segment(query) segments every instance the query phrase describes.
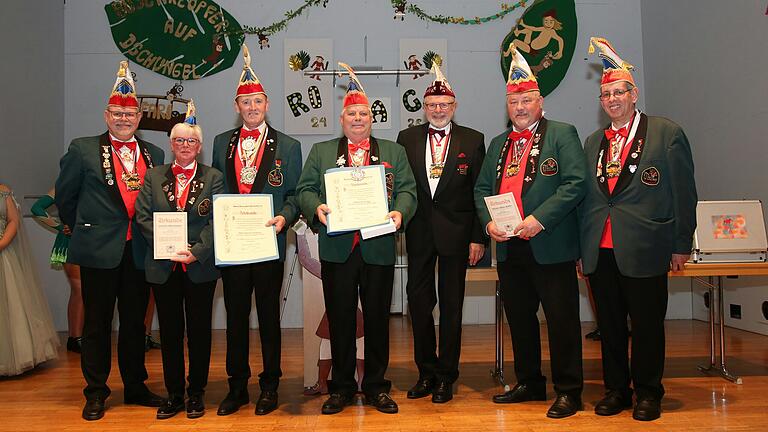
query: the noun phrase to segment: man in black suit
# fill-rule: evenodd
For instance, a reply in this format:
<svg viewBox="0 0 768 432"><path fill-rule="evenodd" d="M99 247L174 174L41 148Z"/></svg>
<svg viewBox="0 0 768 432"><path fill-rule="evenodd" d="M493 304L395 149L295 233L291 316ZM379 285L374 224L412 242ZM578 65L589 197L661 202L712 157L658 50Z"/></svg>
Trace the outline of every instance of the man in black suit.
<svg viewBox="0 0 768 432"><path fill-rule="evenodd" d="M467 263L474 266L484 254L484 237L474 207L473 189L485 155L484 136L479 132L456 124L452 120L457 104L454 93L437 64L433 63L434 82L427 89L424 96L424 106L428 123L400 131L397 141L404 146L418 186L418 207L415 215L406 228L406 241L408 257L408 282L406 288L414 337L414 358L419 371L419 381L408 391L407 396L412 399L424 397L432 393L432 403L444 403L452 400L452 385L457 380L461 343L461 325ZM435 266L438 261L439 329L439 351L437 345L432 312L437 302L435 286Z"/></svg>

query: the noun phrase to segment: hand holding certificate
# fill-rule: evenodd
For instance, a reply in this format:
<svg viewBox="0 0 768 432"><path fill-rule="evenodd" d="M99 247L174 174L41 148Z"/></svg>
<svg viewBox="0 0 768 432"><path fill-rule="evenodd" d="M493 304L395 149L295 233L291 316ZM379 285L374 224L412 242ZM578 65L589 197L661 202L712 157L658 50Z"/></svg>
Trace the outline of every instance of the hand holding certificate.
<svg viewBox="0 0 768 432"><path fill-rule="evenodd" d="M327 171L324 176L326 193L327 205L331 212L327 213L327 230L329 234L340 233L389 224L387 216L389 212L388 205L384 169L383 165L373 165L371 166L335 168Z"/></svg>
<svg viewBox="0 0 768 432"><path fill-rule="evenodd" d="M187 251L188 245L187 222L187 212L153 212L153 256L156 260L177 258L177 252L183 251Z"/></svg>
<svg viewBox="0 0 768 432"><path fill-rule="evenodd" d="M278 259L279 255L275 226L266 226L267 222L273 219L273 209L272 194L220 194L213 197L213 209L215 217L213 219L214 241L215 264L224 266L253 263Z"/></svg>
<svg viewBox="0 0 768 432"><path fill-rule="evenodd" d="M491 217L498 229L504 232L507 238L516 236L514 230L522 221L522 220L513 192L503 194L484 197L485 202Z"/></svg>

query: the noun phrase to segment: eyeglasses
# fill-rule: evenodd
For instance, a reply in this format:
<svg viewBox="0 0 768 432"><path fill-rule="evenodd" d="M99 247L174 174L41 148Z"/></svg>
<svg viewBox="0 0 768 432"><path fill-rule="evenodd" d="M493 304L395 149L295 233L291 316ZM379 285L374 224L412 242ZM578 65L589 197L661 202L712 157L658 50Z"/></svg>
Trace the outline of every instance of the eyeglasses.
<svg viewBox="0 0 768 432"><path fill-rule="evenodd" d="M629 89L619 90L615 90L612 92L606 92L602 93L599 95L599 99L604 101L610 99L611 96L615 97L613 98L618 98L629 92L630 92L634 89L632 88L627 88Z"/></svg>
<svg viewBox="0 0 768 432"><path fill-rule="evenodd" d="M197 145L200 141L196 138L189 138L175 137L177 138L173 138L173 143L178 146L182 146L182 145L186 144L189 146L193 146Z"/></svg>
<svg viewBox="0 0 768 432"><path fill-rule="evenodd" d="M456 102L449 102L447 103L427 103L424 105L426 109L430 111L434 111L438 106L442 110L446 110L454 104Z"/></svg>
<svg viewBox="0 0 768 432"><path fill-rule="evenodd" d="M133 120L136 119L139 113L137 112L127 112L113 111L107 110L107 112L109 112L111 116L114 120L118 120L122 118L125 118L129 120Z"/></svg>

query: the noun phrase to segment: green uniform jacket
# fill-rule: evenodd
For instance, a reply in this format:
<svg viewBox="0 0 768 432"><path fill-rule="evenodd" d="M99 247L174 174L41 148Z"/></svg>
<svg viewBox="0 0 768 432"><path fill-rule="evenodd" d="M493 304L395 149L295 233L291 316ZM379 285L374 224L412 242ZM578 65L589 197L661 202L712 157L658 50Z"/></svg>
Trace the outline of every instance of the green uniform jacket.
<svg viewBox="0 0 768 432"><path fill-rule="evenodd" d="M597 265L600 240L606 219L610 214L615 258L620 272L627 277L649 277L668 273L672 253L687 254L691 252L693 234L696 227L695 213L697 201L693 162L689 143L681 127L665 118L642 115L628 156L612 194L608 192L607 179L602 181L603 175L598 175L598 156L602 150L604 155L608 145L607 138L604 143L604 130L600 129L588 137L585 144L589 174L586 196L579 209L584 274L594 273Z"/></svg>
<svg viewBox="0 0 768 432"><path fill-rule="evenodd" d="M93 268L109 269L117 267L120 263L125 245L129 221L128 213L119 191L114 172L115 161L112 154L108 132L99 136L78 138L72 141L67 152L60 161L60 172L55 185L55 199L62 222L72 228L72 233L68 253L67 262ZM148 170L156 164L163 164L164 154L162 149L137 137L138 147ZM137 268L143 268L145 249L145 243L136 224L132 223L132 244L134 263Z"/></svg>
<svg viewBox="0 0 768 432"><path fill-rule="evenodd" d="M534 134L531 153L526 163L524 172L518 175L526 175L522 190L523 217L533 215L545 228L529 241L535 258L538 264L551 264L577 260L579 256L579 230L577 220L576 207L584 196L587 171L584 154L576 129L572 125L542 118ZM507 145L507 138L512 129L510 128L492 140L475 187L475 204L483 229L492 219L484 202L484 197L498 194L507 154L511 145ZM503 262L507 258L505 244L496 244L497 261Z"/></svg>
<svg viewBox="0 0 768 432"><path fill-rule="evenodd" d="M191 252L197 260L186 266L188 278L195 283L209 282L218 279L219 273L214 264L213 247L213 230L212 223L213 211L212 198L214 194L221 194L224 190L223 174L216 169L198 163L196 173L190 184L184 211L187 213L187 226L188 242L191 246ZM166 283L176 263L169 260L154 260L153 255L153 212L176 212L175 180L172 170L172 163L151 169L147 172L144 183L136 202L136 220L146 240L146 253L145 262L146 280L154 285Z"/></svg>
<svg viewBox="0 0 768 432"><path fill-rule="evenodd" d="M296 188L302 169L302 158L300 142L278 131L267 125L268 129L266 141L266 146L251 192L255 194L272 194L275 216L282 215L286 221L285 226L277 236L279 252L279 260L284 262L285 256L286 234L288 230L296 221L300 215L299 205L296 198ZM236 128L215 136L212 160L212 166L224 174L225 193L235 194L239 193L237 178L235 172L235 161L241 128Z"/></svg>
<svg viewBox="0 0 768 432"><path fill-rule="evenodd" d="M347 155L347 138L344 137L314 144L306 161L297 189L297 193L301 207L313 230L319 230L319 252L321 260L344 264L351 252L354 234L350 233L329 236L326 232L326 226L317 220L316 210L319 205L326 202L324 174L328 169L337 168L337 161L341 155ZM371 163L384 164L389 200L389 211L399 211L402 215L402 229L413 215L417 207L416 184L404 148L395 142L371 137ZM382 265L394 265L396 256L395 240L394 233L365 240L359 239L363 259L367 264Z"/></svg>

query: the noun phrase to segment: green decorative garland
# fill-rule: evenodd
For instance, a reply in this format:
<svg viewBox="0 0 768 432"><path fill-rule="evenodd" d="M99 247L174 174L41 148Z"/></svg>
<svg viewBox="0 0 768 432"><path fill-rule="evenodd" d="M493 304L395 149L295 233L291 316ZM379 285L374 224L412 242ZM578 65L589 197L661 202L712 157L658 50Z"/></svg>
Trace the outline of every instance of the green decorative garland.
<svg viewBox="0 0 768 432"><path fill-rule="evenodd" d="M391 0L391 4L395 9L397 18L399 13L409 12L424 20L445 24L478 25L499 19L503 19L508 14L519 7L525 7L527 0L521 0L516 3L511 4L505 3L501 3L501 10L495 14L484 17L477 17L472 18L458 17L439 15L430 15L418 6L405 0Z"/></svg>
<svg viewBox="0 0 768 432"><path fill-rule="evenodd" d="M265 27L256 27L244 25L243 24L242 29L234 29L229 32L231 34L240 34L266 36L272 35L286 29L288 22L301 15L307 8L321 5L325 8L330 0L305 0L305 4L294 10L289 10L284 13L285 18L282 20Z"/></svg>
<svg viewBox="0 0 768 432"><path fill-rule="evenodd" d="M508 14L519 8L525 7L527 3L534 0L520 0L515 3L501 3L501 10L494 14L487 16L470 18L439 15L431 15L415 4L404 0L390 0L392 5L395 9L395 18L402 18L405 12L412 13L422 20L444 24L477 25L504 18ZM231 35L258 35L261 40L286 29L289 22L300 15L308 8L318 6L327 7L329 0L305 0L304 4L295 10L289 10L284 13L285 18L268 26L259 27L244 25L238 29L231 29L227 33Z"/></svg>

